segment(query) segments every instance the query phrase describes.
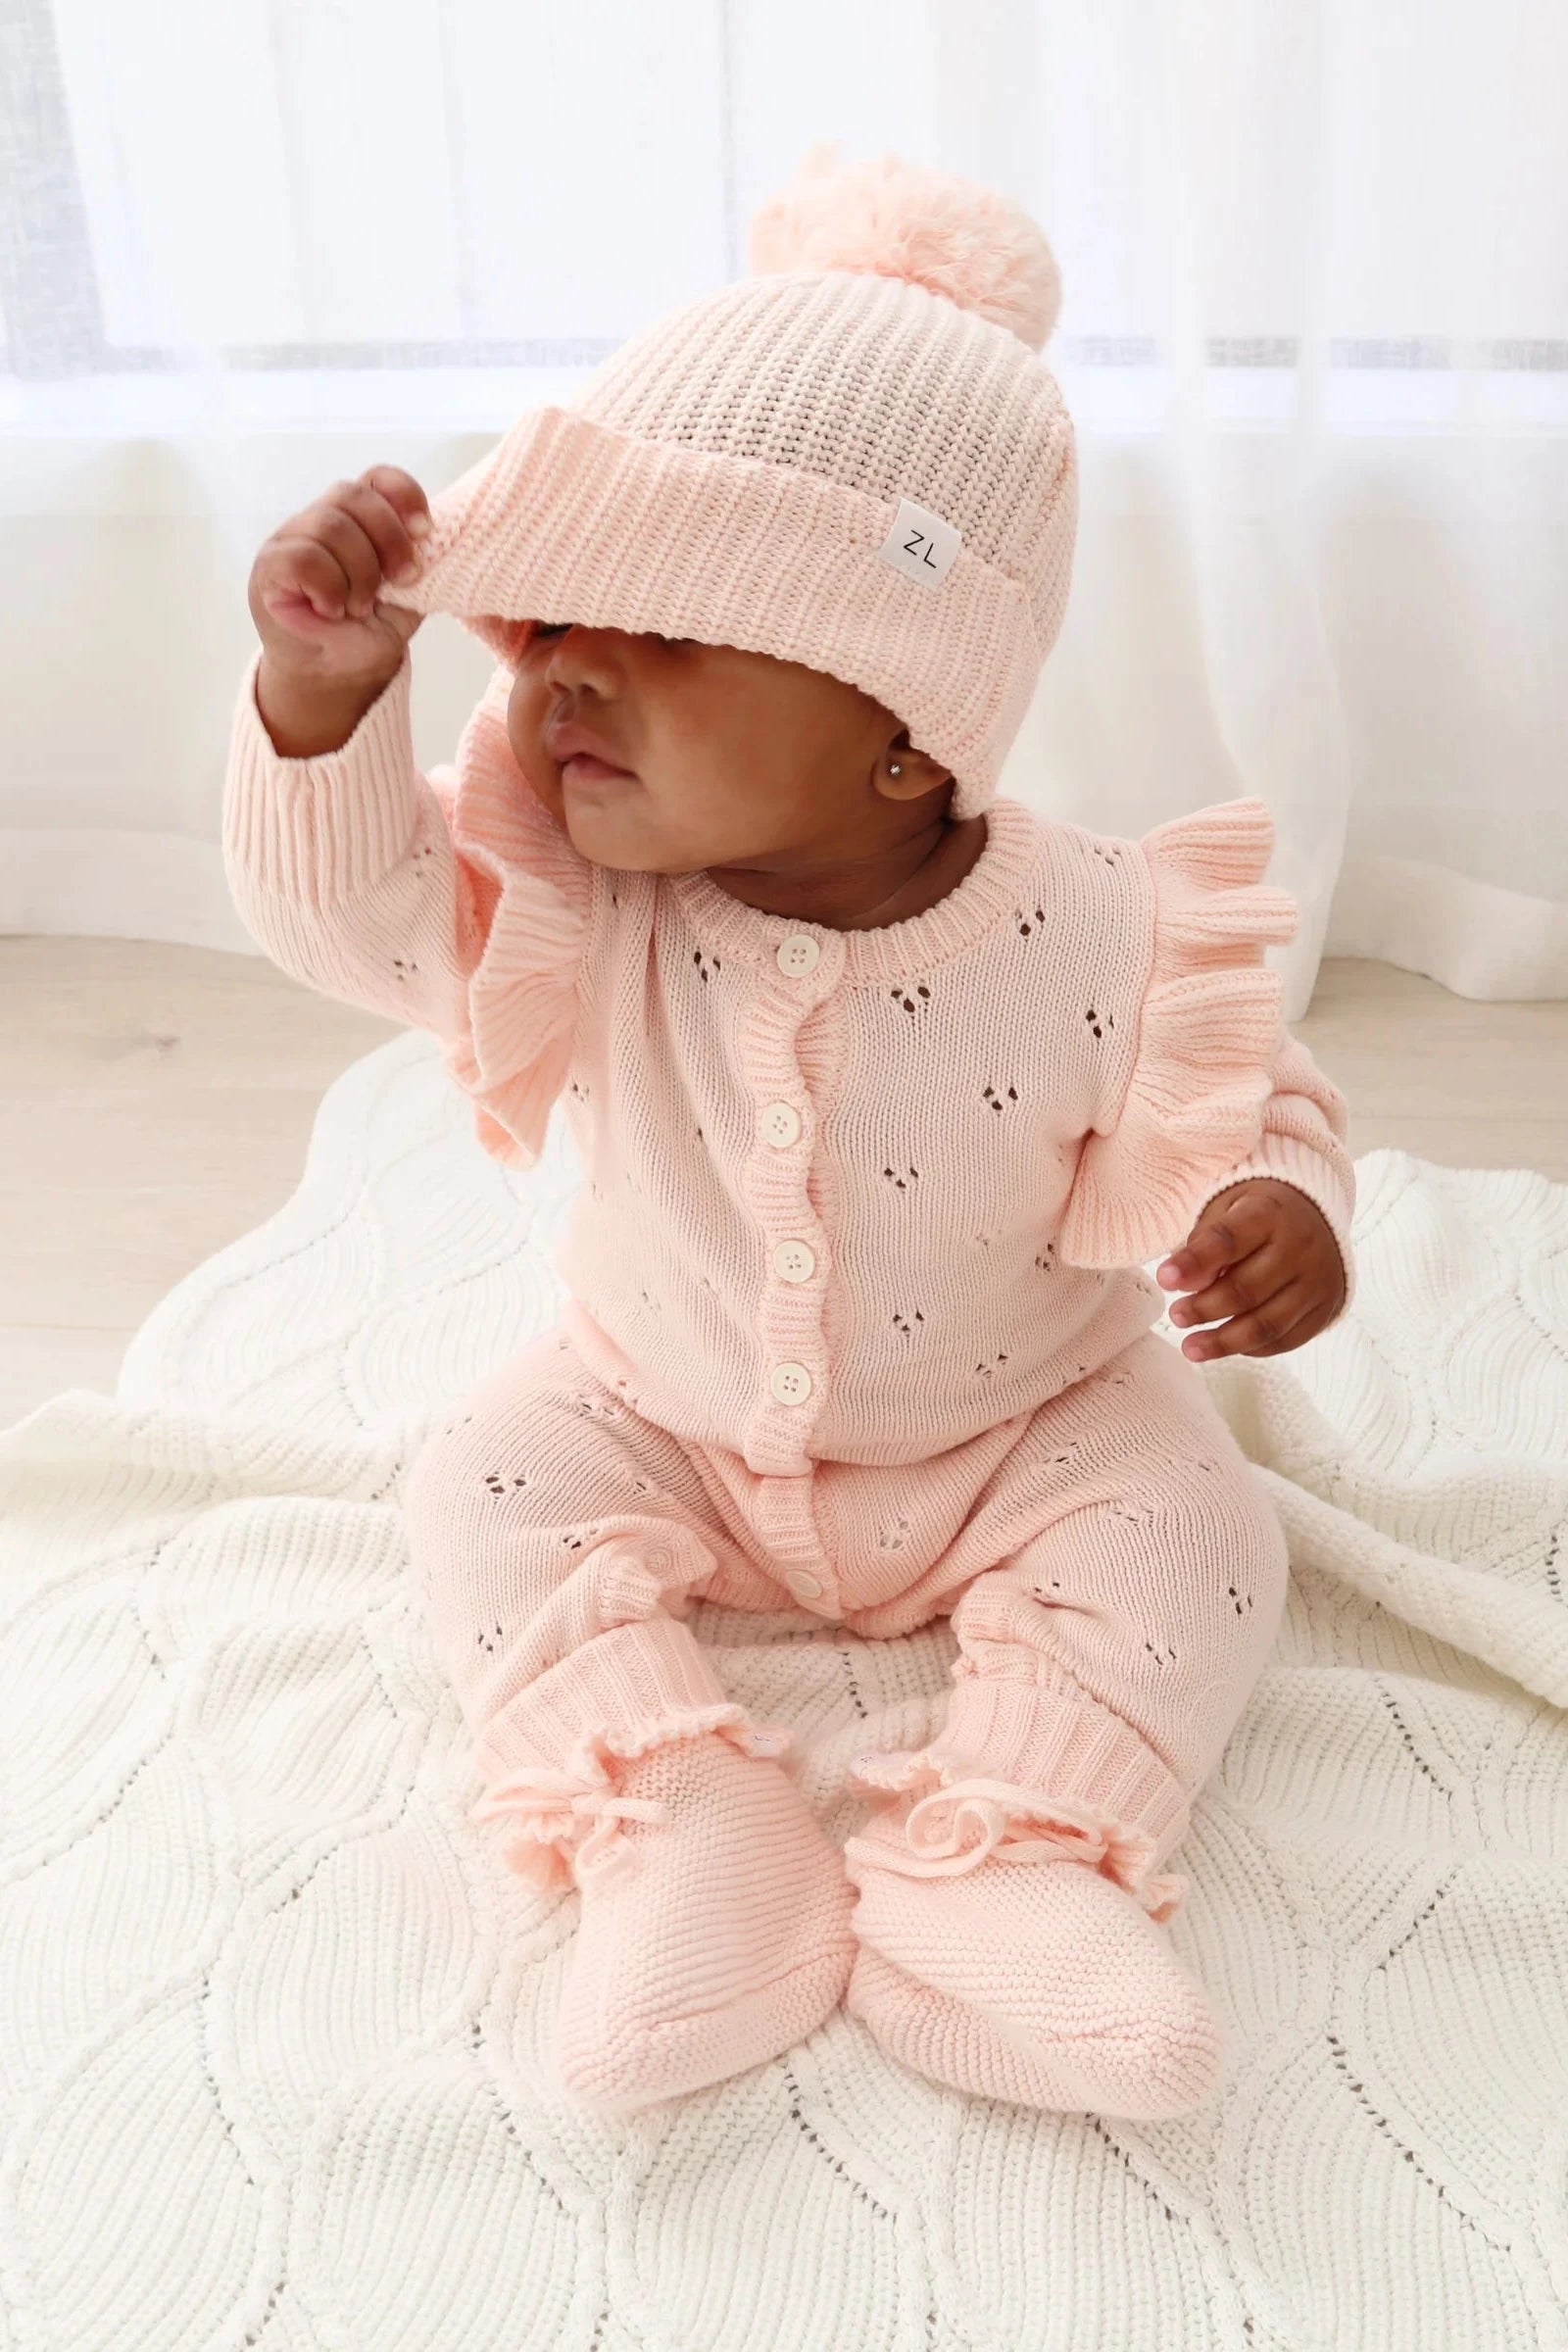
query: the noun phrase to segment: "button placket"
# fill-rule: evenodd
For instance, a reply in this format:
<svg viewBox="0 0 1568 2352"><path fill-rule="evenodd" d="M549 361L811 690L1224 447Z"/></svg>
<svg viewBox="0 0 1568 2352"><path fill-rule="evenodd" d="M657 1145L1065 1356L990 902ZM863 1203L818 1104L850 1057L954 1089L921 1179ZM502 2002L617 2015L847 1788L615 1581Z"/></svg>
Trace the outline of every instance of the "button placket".
<svg viewBox="0 0 1568 2352"><path fill-rule="evenodd" d="M792 1240L779 1245L773 1252L773 1268L780 1278L793 1284L799 1284L808 1281L815 1270L816 1260L814 1251L804 1242Z"/></svg>
<svg viewBox="0 0 1568 2352"><path fill-rule="evenodd" d="M825 1376L821 1319L825 1241L808 1188L813 1150L803 1148L808 1102L796 1042L807 1020L830 997L843 972L844 947L836 934L822 942L804 930L775 935L741 1016L741 1061L755 1103L754 1143L743 1173L744 1193L757 1219L762 1278L758 1317L762 1394L751 1416L745 1456L753 1467L784 1474L798 1472L821 1401Z"/></svg>
<svg viewBox="0 0 1568 2352"><path fill-rule="evenodd" d="M755 1530L774 1564L774 1574L798 1602L819 1614L837 1614L838 1599L834 1575L823 1552L818 1517L819 1483L813 1467L804 1473L785 1477L764 1476L757 1484Z"/></svg>
<svg viewBox="0 0 1568 2352"><path fill-rule="evenodd" d="M821 946L809 933L791 934L780 942L775 952L775 960L778 968L786 977L798 979L808 976L815 968L821 957Z"/></svg>
<svg viewBox="0 0 1568 2352"><path fill-rule="evenodd" d="M761 1114L761 1130L766 1141L776 1150L786 1150L798 1143L803 1132L803 1122L800 1112L790 1102L779 1101L767 1104Z"/></svg>

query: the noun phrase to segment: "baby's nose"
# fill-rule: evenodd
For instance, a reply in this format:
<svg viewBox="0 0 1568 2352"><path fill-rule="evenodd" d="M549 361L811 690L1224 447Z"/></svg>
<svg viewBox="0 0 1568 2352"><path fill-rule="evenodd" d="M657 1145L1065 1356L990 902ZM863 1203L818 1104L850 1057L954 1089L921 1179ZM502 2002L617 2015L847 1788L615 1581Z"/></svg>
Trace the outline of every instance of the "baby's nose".
<svg viewBox="0 0 1568 2352"><path fill-rule="evenodd" d="M624 692L627 674L627 649L624 631L574 623L553 640L545 669L546 681L563 693L587 694L611 701Z"/></svg>

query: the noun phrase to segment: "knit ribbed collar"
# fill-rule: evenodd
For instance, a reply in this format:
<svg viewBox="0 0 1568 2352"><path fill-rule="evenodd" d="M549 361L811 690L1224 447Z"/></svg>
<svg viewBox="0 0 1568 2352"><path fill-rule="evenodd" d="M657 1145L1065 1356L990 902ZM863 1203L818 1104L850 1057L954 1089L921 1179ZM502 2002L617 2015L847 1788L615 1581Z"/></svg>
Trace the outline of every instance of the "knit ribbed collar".
<svg viewBox="0 0 1568 2352"><path fill-rule="evenodd" d="M757 910L719 888L704 870L661 878L695 934L715 951L758 963L770 958L783 939L806 932L824 946L842 942L844 980L887 983L911 978L968 950L1020 903L1020 894L1039 874L1046 858L1045 827L1033 811L1015 800L998 796L986 809L987 840L977 860L952 891L924 912L881 926L850 930Z"/></svg>

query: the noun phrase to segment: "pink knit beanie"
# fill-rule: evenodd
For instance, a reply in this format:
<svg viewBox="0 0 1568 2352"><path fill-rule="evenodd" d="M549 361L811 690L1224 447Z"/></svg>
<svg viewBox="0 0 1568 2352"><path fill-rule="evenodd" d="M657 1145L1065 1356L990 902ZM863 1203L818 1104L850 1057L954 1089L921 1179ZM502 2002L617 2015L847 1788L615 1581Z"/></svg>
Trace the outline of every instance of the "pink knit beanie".
<svg viewBox="0 0 1568 2352"><path fill-rule="evenodd" d="M800 662L856 684L896 713L916 745L954 772L956 817L985 808L1064 614L1076 519L1076 465L1071 424L1055 381L1038 357L1059 309L1059 279L1048 243L1024 211L995 191L892 157L841 168L835 147L818 147L751 222L746 278L663 318L623 344L569 404L527 412L486 456L432 501L433 528L418 580L381 593L399 605L456 615L512 666L538 622L573 621L721 643Z"/></svg>

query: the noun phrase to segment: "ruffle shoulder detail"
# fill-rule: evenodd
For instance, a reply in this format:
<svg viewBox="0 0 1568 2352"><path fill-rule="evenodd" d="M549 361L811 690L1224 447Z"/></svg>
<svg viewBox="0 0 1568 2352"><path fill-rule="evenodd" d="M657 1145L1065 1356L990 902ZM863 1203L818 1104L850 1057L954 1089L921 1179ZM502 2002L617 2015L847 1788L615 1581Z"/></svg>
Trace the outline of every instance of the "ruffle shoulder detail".
<svg viewBox="0 0 1568 2352"><path fill-rule="evenodd" d="M1262 961L1266 947L1295 938L1299 910L1289 893L1261 881L1273 849L1274 827L1266 802L1253 796L1212 806L1162 824L1138 841L1152 905L1152 949L1132 1067L1118 1114L1108 1131L1091 1133L1083 1147L1058 1237L1058 1255L1071 1264L1108 1269L1142 1264L1183 1243L1199 1204L1222 1175L1256 1147L1283 1039L1281 975Z"/></svg>
<svg viewBox="0 0 1568 2352"><path fill-rule="evenodd" d="M459 965L467 974L462 1028L444 1039L446 1069L471 1100L477 1135L485 1149L506 1164L529 1168L543 1151L551 1112L566 1080L576 1027L581 967L590 928L594 873L561 825L539 802L514 761L505 725L513 673L502 664L463 732L455 767L430 779L444 807L459 871Z"/></svg>

